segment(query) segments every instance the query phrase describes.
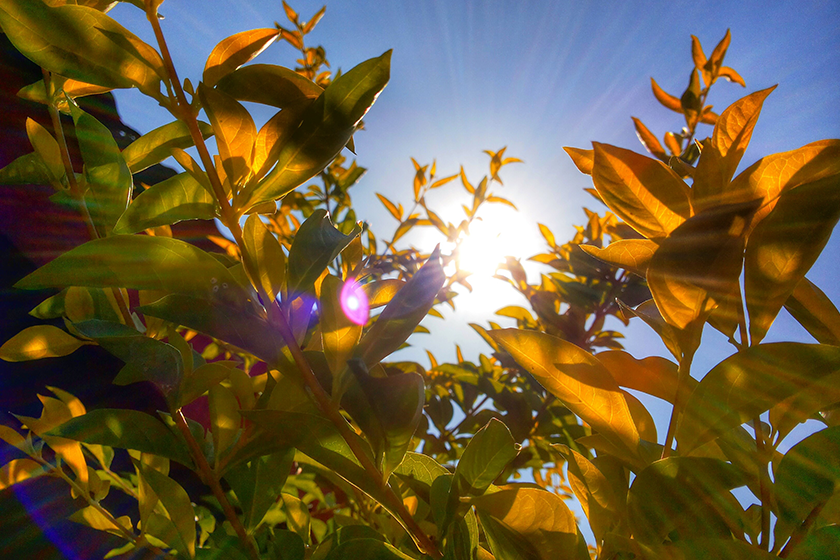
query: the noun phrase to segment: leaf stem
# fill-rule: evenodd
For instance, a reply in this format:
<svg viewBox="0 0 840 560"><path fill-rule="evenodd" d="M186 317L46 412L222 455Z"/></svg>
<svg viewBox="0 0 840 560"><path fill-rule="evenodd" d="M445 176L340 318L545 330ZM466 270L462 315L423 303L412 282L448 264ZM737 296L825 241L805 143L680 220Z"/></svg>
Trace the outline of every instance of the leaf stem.
<svg viewBox="0 0 840 560"><path fill-rule="evenodd" d="M660 459L664 459L670 456L672 451L671 447L675 436L676 429L683 404L681 397L683 392L681 389L690 375L690 370L694 352L690 354L684 355L678 367L678 380L676 393L674 397L674 402L667 432L666 438Z"/></svg>
<svg viewBox="0 0 840 560"><path fill-rule="evenodd" d="M777 556L784 558L788 557L792 550L806 537L808 532L820 514L826 504L826 501L822 501L815 506L803 522L795 531L787 543Z"/></svg>
<svg viewBox="0 0 840 560"><path fill-rule="evenodd" d="M752 422L755 434L756 446L756 461L759 474L759 489L761 505L760 515L761 525L761 533L760 546L765 550L770 551L770 513L769 509L770 499L770 492L769 494L770 483L768 470L768 463L766 460L766 447L760 417L756 416Z"/></svg>
<svg viewBox="0 0 840 560"><path fill-rule="evenodd" d="M191 432L181 409L176 409L172 416L179 430L186 440L192 456L198 468L197 472L202 480L211 490L214 496L221 505L226 518L231 524L239 538L246 547L251 558L255 560L261 560L254 543L247 534L236 513L227 498L205 456Z"/></svg>

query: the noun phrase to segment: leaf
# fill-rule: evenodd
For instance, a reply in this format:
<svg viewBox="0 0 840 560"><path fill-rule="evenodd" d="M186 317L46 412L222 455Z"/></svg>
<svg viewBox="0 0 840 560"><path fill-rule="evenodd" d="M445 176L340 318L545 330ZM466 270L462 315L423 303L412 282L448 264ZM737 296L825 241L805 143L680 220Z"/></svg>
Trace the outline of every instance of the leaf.
<svg viewBox="0 0 840 560"><path fill-rule="evenodd" d="M413 558L407 555L390 545L376 538L362 538L358 539L353 539L340 544L330 551L324 560L339 560L347 558L363 558L367 560L410 560Z"/></svg>
<svg viewBox="0 0 840 560"><path fill-rule="evenodd" d="M0 490L3 490L17 483L46 474L43 466L32 459L26 458L14 459L0 467Z"/></svg>
<svg viewBox="0 0 840 560"><path fill-rule="evenodd" d="M840 216L840 173L796 187L782 193L775 207L756 227L750 236L745 255L745 278L744 285L747 308L750 320L750 341L755 345L763 339L782 306L817 259L827 243Z"/></svg>
<svg viewBox="0 0 840 560"><path fill-rule="evenodd" d="M317 209L301 225L296 234L289 252L289 260L287 284L289 294L298 294L310 291L315 281L344 248L362 231L357 225L349 235L342 234L333 224L326 209Z"/></svg>
<svg viewBox="0 0 840 560"><path fill-rule="evenodd" d="M432 484L441 475L449 474L448 470L432 458L424 454L408 451L403 460L393 473L419 496L428 502Z"/></svg>
<svg viewBox="0 0 840 560"><path fill-rule="evenodd" d="M184 220L211 220L218 215L215 197L188 173L181 173L145 189L128 207L114 227L114 232L120 234L140 232L150 228L174 224Z"/></svg>
<svg viewBox="0 0 840 560"><path fill-rule="evenodd" d="M635 117L631 117L634 123L635 130L640 141L651 154L662 160L667 157L662 146L656 137L640 120Z"/></svg>
<svg viewBox="0 0 840 560"><path fill-rule="evenodd" d="M662 105L671 110L682 114L683 112L682 106L679 98L669 94L662 90L653 78L651 78L651 84L653 93L655 97Z"/></svg>
<svg viewBox="0 0 840 560"><path fill-rule="evenodd" d="M256 262L259 275L258 281L263 291L273 300L281 293L285 285L286 277L286 256L276 237L268 229L257 215L250 215L246 221L243 231L243 239L248 252Z"/></svg>
<svg viewBox="0 0 840 560"><path fill-rule="evenodd" d="M307 109L301 124L280 152L277 165L273 171L255 187L245 192L242 207L248 209L268 200L276 200L297 187L323 169L347 143L355 130L357 125L389 80L391 50L381 56L362 63L333 81L324 93Z"/></svg>
<svg viewBox="0 0 840 560"><path fill-rule="evenodd" d="M69 105L64 95L72 99L92 95L96 95L109 92L114 88L100 86L70 79L53 73L50 80L51 86L49 99L43 79L22 88L17 93L17 97L45 105L55 103L59 111L69 114Z"/></svg>
<svg viewBox="0 0 840 560"><path fill-rule="evenodd" d="M489 525L485 522L488 517L518 537L526 548L526 557L544 560L553 560L578 559L579 536L574 516L560 496L541 489L526 487L515 487L472 498L469 503L476 508L482 525L487 530ZM505 558L494 544L495 538L490 538L491 547L498 558Z"/></svg>
<svg viewBox="0 0 840 560"><path fill-rule="evenodd" d="M776 542L784 542L792 530L800 525L816 507L826 503L838 489L838 480L840 480L840 427L834 426L815 433L802 440L787 452L779 463L775 473L775 493L779 509L779 521L775 529Z"/></svg>
<svg viewBox="0 0 840 560"><path fill-rule="evenodd" d="M109 129L90 115L84 112L73 103L70 107L84 165L84 175L88 190L85 194L85 200L93 222L102 237L110 235L112 229L129 204L133 186L132 176Z"/></svg>
<svg viewBox="0 0 840 560"><path fill-rule="evenodd" d="M759 116L764 100L775 88L775 86L751 94L730 105L717 119L711 140L705 143L694 173L693 193L696 210L699 212L718 204L721 193L728 189L731 180L750 141L752 133Z"/></svg>
<svg viewBox="0 0 840 560"><path fill-rule="evenodd" d="M187 126L183 121L178 120L157 128L143 135L130 144L122 151L122 155L131 172L138 173L151 166L162 161L171 155L172 148L186 149L194 145L191 135ZM198 121L199 130L205 139L213 135L213 128L205 122Z"/></svg>
<svg viewBox="0 0 840 560"><path fill-rule="evenodd" d="M25 329L3 344L0 348L0 359L10 362L17 362L69 355L82 346L90 343L79 339L54 326L48 325L36 325Z"/></svg>
<svg viewBox="0 0 840 560"><path fill-rule="evenodd" d="M0 10L0 24L14 46L28 58L48 71L80 81L110 88L138 87L142 92L153 97L159 97L161 76L164 72L162 60L155 50L105 14L86 7L69 5L54 7L28 0L8 0Z"/></svg>
<svg viewBox="0 0 840 560"><path fill-rule="evenodd" d="M840 346L840 313L824 292L806 278L803 278L796 286L791 294L785 302L785 307L796 320L820 343L836 346Z"/></svg>
<svg viewBox="0 0 840 560"><path fill-rule="evenodd" d="M169 518L175 526L175 539L169 539L165 542L189 558L195 558L195 542L196 538L195 513L189 497L185 490L177 482L155 469L141 462L136 462L143 478L151 487L159 499Z"/></svg>
<svg viewBox="0 0 840 560"><path fill-rule="evenodd" d="M746 228L749 218L757 207L757 201L716 207L689 218L662 241L648 265L647 282L654 300L663 317L670 324L682 330L699 319L705 319L706 314L717 304L724 305L734 299L739 306L740 292L739 278L741 273ZM737 325L737 316L730 320Z"/></svg>
<svg viewBox="0 0 840 560"><path fill-rule="evenodd" d="M605 144L594 143L594 165L592 174L595 187L607 206L629 225L648 238L665 237L692 214L688 187L672 170L661 162L628 150Z"/></svg>
<svg viewBox="0 0 840 560"><path fill-rule="evenodd" d="M161 290L169 292L207 294L213 293L212 286L226 285L232 289L236 284L236 280L220 262L205 252L181 240L156 236L116 235L111 237L92 240L61 255L16 283L15 287L23 289L61 288L70 286L121 287L132 289Z"/></svg>
<svg viewBox="0 0 840 560"><path fill-rule="evenodd" d="M285 108L267 121L260 130L257 135L254 147L254 156L253 169L258 180L264 177L275 163L282 148L300 123L306 104L299 104Z"/></svg>
<svg viewBox="0 0 840 560"><path fill-rule="evenodd" d="M50 184L53 179L50 170L44 161L37 153L33 152L18 157L0 170L0 184L11 185L46 184Z"/></svg>
<svg viewBox="0 0 840 560"><path fill-rule="evenodd" d="M321 328L324 353L334 380L334 386L341 385L338 381L347 366L347 361L350 357L361 336L363 325L357 323L350 320L343 310L341 300L341 295L344 284L340 279L329 274L324 280L321 289L320 303L321 319Z"/></svg>
<svg viewBox="0 0 840 560"><path fill-rule="evenodd" d="M222 91L238 100L254 102L277 107L283 109L299 105L306 105L319 97L323 91L321 87L293 71L276 65L256 64L240 68L220 79L215 89Z"/></svg>
<svg viewBox="0 0 840 560"><path fill-rule="evenodd" d="M653 463L637 475L628 493L628 517L634 537L643 543L659 545L667 534L674 529L681 530L680 535L684 538L693 533L699 536L710 536L728 528L729 522L741 509L737 502L733 502L729 490L745 485L747 481L745 474L734 466L717 459L701 457L670 457Z"/></svg>
<svg viewBox="0 0 840 560"><path fill-rule="evenodd" d="M386 279L368 283L361 286L367 298L369 307L372 309L383 306L390 302L393 298L404 286L406 282L398 279Z"/></svg>
<svg viewBox="0 0 840 560"><path fill-rule="evenodd" d="M49 432L52 436L70 439L86 443L126 449L132 449L174 460L188 467L192 467L193 463L183 442L176 437L165 425L152 416L138 411L121 409L97 409L67 421Z"/></svg>
<svg viewBox="0 0 840 560"><path fill-rule="evenodd" d="M208 87L201 82L197 89L197 94L213 128L219 153L227 177L232 187L242 186L252 172L253 150L257 132L254 122L247 110L231 96L221 91Z"/></svg>
<svg viewBox="0 0 840 560"><path fill-rule="evenodd" d="M224 478L229 482L236 495L243 513L243 522L247 530L254 529L259 525L266 513L279 496L291 469L294 456L294 449L290 448L285 450L255 458L247 464L240 465L229 471Z"/></svg>
<svg viewBox="0 0 840 560"><path fill-rule="evenodd" d="M396 205L384 196L376 192L376 195L382 203L391 214L397 221L402 221L402 213L396 206Z"/></svg>
<svg viewBox="0 0 840 560"><path fill-rule="evenodd" d="M244 407L239 403L233 390L224 384L217 384L208 390L208 401L209 417L213 440L213 447L216 459L216 467L218 471L218 461L224 453L236 441L242 422L239 409Z"/></svg>
<svg viewBox="0 0 840 560"><path fill-rule="evenodd" d="M123 538L125 538L124 533L118 529L110 519L106 517L100 510L93 506L89 506L75 512L66 519L86 526L96 530L108 532ZM123 516L114 520L122 527L129 532L133 529L131 518L127 516Z"/></svg>
<svg viewBox="0 0 840 560"><path fill-rule="evenodd" d="M840 370L840 348L830 346L787 342L757 345L731 356L713 368L702 380L687 402L683 417L677 429L676 436L682 453L686 453L726 431L754 418L778 403L811 387Z"/></svg>
<svg viewBox="0 0 840 560"><path fill-rule="evenodd" d="M615 380L620 386L646 393L673 404L678 390L678 365L668 360L657 356L653 356L638 360L628 353L620 350L610 350L598 353L597 358L609 371ZM685 403L697 384L696 380L689 377L682 387L680 401Z"/></svg>
<svg viewBox="0 0 840 560"><path fill-rule="evenodd" d="M596 358L571 343L540 332L511 329L489 331L489 335L544 387L593 428L618 447L626 448L635 455L639 443L639 436L623 394L609 372Z"/></svg>
<svg viewBox="0 0 840 560"><path fill-rule="evenodd" d="M286 520L287 526L301 537L306 545L311 544L311 520L307 505L295 496L287 493L283 493L282 498L286 514Z"/></svg>
<svg viewBox="0 0 840 560"><path fill-rule="evenodd" d="M178 400L175 408L182 407L192 402L204 394L213 386L228 378L232 369L228 366L218 362L204 364L198 367L190 374L184 378L178 393Z"/></svg>
<svg viewBox="0 0 840 560"><path fill-rule="evenodd" d="M268 29L258 29L241 32L226 38L217 44L206 61L202 81L209 87L213 87L222 78L259 55L279 37L279 30L275 28Z"/></svg>
<svg viewBox="0 0 840 560"><path fill-rule="evenodd" d="M389 302L377 318L374 324L362 338L357 347L356 355L362 359L367 367L371 367L399 348L413 332L415 328L431 309L438 293L443 286L446 278L441 264L439 247L437 247L426 262Z"/></svg>
<svg viewBox="0 0 840 560"><path fill-rule="evenodd" d="M58 182L64 177L65 171L58 142L53 137L51 133L38 123L31 118L27 118L26 123L26 129L29 140L34 150L42 160L49 170L54 181Z"/></svg>
<svg viewBox="0 0 840 560"><path fill-rule="evenodd" d="M718 76L726 79L731 82L737 83L743 87L747 87L746 86L744 79L733 69L729 67L721 67L719 71Z"/></svg>
<svg viewBox="0 0 840 560"><path fill-rule="evenodd" d="M643 277L645 276L649 263L659 246L656 242L645 239L626 239L611 242L607 247L601 248L590 245L580 245L581 249L588 254L606 263L618 268L623 268Z"/></svg>

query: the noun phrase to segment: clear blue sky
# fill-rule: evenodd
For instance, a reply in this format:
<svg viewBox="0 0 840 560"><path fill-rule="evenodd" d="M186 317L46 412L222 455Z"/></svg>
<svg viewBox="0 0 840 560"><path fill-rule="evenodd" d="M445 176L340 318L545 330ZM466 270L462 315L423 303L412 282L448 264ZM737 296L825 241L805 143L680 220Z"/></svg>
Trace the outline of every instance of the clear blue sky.
<svg viewBox="0 0 840 560"><path fill-rule="evenodd" d="M604 211L584 190L592 181L576 171L562 146L589 147L591 139L642 151L629 116L640 117L658 136L681 127L680 116L661 107L650 94L651 75L665 90L680 96L691 70L690 34L698 35L708 55L729 27L733 38L725 61L745 78L747 89L726 82L714 87L710 100L718 111L749 92L780 84L768 99L741 168L767 154L794 149L816 140L840 136L840 2L824 2L475 1L415 0L409 2L344 0L328 4L326 15L311 36L310 42L323 45L334 68L346 69L393 47L391 81L365 120L367 130L355 138L359 163L370 169L353 195L361 218L371 222L376 231L392 232L394 223L373 195L379 191L395 201L410 201L413 171L410 156L425 164L436 158L440 175L456 172L461 163L475 181L486 172L486 157L480 151L508 146L507 154L523 159L526 164L507 167L500 193L520 206L516 237L523 260L543 250L535 222L546 223L562 241L571 236L573 223L582 223L582 206ZM218 41L236 32L286 21L279 0L168 0L162 5L163 26L181 76L197 83L207 55ZM488 350L465 322L486 322L501 305L520 302L512 293L507 299L490 288L461 301L462 311L444 323L431 318L434 336L415 340L419 347L432 348L443 360L454 359L453 339L460 341L468 358ZM167 121L167 114L135 93L116 94L123 119L143 133ZM836 302L840 301L840 236L835 235L809 276ZM643 325L632 325L626 347L638 357L664 351ZM124 4L110 13L147 41L155 43L141 12ZM767 339L812 340L783 313ZM257 61L291 65L295 52L284 43L264 52ZM731 351L707 331L711 356L696 365L699 374ZM324 3L300 0L291 2L305 20ZM531 268L535 280L540 268ZM709 126L699 136L712 133Z"/></svg>

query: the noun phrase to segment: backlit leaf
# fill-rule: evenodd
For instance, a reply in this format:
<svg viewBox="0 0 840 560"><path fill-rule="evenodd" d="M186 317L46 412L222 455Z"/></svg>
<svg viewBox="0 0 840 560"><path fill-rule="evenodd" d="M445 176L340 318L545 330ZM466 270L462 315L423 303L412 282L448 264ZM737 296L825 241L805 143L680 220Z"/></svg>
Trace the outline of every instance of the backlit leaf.
<svg viewBox="0 0 840 560"><path fill-rule="evenodd" d="M49 168L41 157L37 153L33 152L18 157L0 170L0 184L7 185L50 184L53 178Z"/></svg>
<svg viewBox="0 0 840 560"><path fill-rule="evenodd" d="M683 112L682 106L679 98L669 94L662 90L653 78L651 78L651 84L653 93L655 97L662 105L671 110L682 114Z"/></svg>
<svg viewBox="0 0 840 560"><path fill-rule="evenodd" d="M276 238L257 215L250 215L247 220L243 229L243 238L248 252L256 261L259 274L259 282L262 288L272 300L281 293L285 285L286 265L286 256Z"/></svg>
<svg viewBox="0 0 840 560"><path fill-rule="evenodd" d="M82 346L90 343L79 339L52 325L36 325L25 329L3 344L0 348L0 359L11 362L34 360L50 357L58 357L70 354Z"/></svg>
<svg viewBox="0 0 840 560"><path fill-rule="evenodd" d="M300 123L306 104L300 104L288 107L276 114L263 125L257 135L254 147L254 157L253 168L257 178L261 180L276 162L282 148Z"/></svg>
<svg viewBox="0 0 840 560"><path fill-rule="evenodd" d="M816 339L821 343L840 347L840 313L823 291L804 277L798 284L785 303L785 307L796 320Z"/></svg>
<svg viewBox="0 0 840 560"><path fill-rule="evenodd" d="M401 221L402 219L402 212L399 211L396 205L384 196L376 192L376 195L382 203L391 214L396 220Z"/></svg>
<svg viewBox="0 0 840 560"><path fill-rule="evenodd" d="M200 83L197 90L198 95L215 133L218 150L228 179L233 187L243 184L251 172L254 144L257 134L256 126L248 111L230 95Z"/></svg>
<svg viewBox="0 0 840 560"><path fill-rule="evenodd" d="M156 184L143 191L130 205L122 215L114 228L114 233L135 233L150 228L177 223L184 220L202 219L207 220L213 219L217 214L215 197L188 173L181 173Z"/></svg>
<svg viewBox="0 0 840 560"><path fill-rule="evenodd" d="M212 387L225 379L227 379L231 372L231 368L223 363L214 362L204 364L194 369L192 373L185 377L181 385L178 395L178 401L175 407L179 408L193 401L205 393Z"/></svg>
<svg viewBox="0 0 840 560"><path fill-rule="evenodd" d="M54 180L58 181L65 175L65 171L58 143L49 131L31 118L27 118L26 123L26 129L28 137L33 148L40 157L49 170Z"/></svg>
<svg viewBox="0 0 840 560"><path fill-rule="evenodd" d="M605 144L593 143L595 148L594 165L592 174L595 187L607 206L632 227L649 238L665 237L692 214L688 186L668 167L661 162L628 150Z"/></svg>
<svg viewBox="0 0 840 560"><path fill-rule="evenodd" d="M28 458L21 458L19 459L14 459L0 467L0 490L3 490L17 483L45 474L44 467L40 464L33 460Z"/></svg>
<svg viewBox="0 0 840 560"><path fill-rule="evenodd" d="M275 28L268 29L258 29L241 32L226 38L216 45L207 60L205 66L202 80L207 86L212 87L222 78L254 58L274 42L279 37L279 30Z"/></svg>
<svg viewBox="0 0 840 560"><path fill-rule="evenodd" d="M187 125L182 121L178 120L157 128L145 134L127 146L122 152L123 157L132 173L137 173L153 165L162 161L171 155L172 148L186 149L194 144ZM198 120L198 125L202 135L205 139L213 135L212 127L204 122Z"/></svg>
<svg viewBox="0 0 840 560"><path fill-rule="evenodd" d="M647 150L650 153L660 159L666 158L665 152L662 146L656 137L640 120L635 117L631 117L634 123L635 129L638 137Z"/></svg>
<svg viewBox="0 0 840 560"><path fill-rule="evenodd" d="M644 278L651 259L659 246L656 242L646 239L625 239L614 241L604 248L588 245L580 245L581 249L588 254L615 267L629 270Z"/></svg>
<svg viewBox="0 0 840 560"><path fill-rule="evenodd" d="M294 450L290 448L286 450L255 458L247 464L240 465L226 474L225 478L230 484L236 495L243 513L243 521L246 528L253 529L260 523L268 510L280 495L283 486L291 470L294 454Z"/></svg>
<svg viewBox="0 0 840 560"><path fill-rule="evenodd" d="M256 64L240 68L222 78L216 85L216 89L224 92L240 101L249 101L277 107L283 109L297 105L310 103L319 97L323 91L321 87L293 71L276 65Z"/></svg>
<svg viewBox="0 0 840 560"><path fill-rule="evenodd" d="M287 493L283 493L282 498L286 514L286 520L287 526L301 537L307 545L311 544L311 519L307 505L295 496Z"/></svg>
<svg viewBox="0 0 840 560"><path fill-rule="evenodd" d="M321 328L324 354L334 378L338 378L347 367L346 363L361 335L363 326L350 320L342 309L341 294L344 283L337 277L328 274L322 285L320 298Z"/></svg>
<svg viewBox="0 0 840 560"><path fill-rule="evenodd" d="M628 353L620 350L611 350L598 353L597 358L609 371L615 380L620 386L646 393L673 404L677 393L678 383L678 365L668 360L657 356L653 356L638 360ZM696 380L689 377L682 389L681 402L685 403L697 384Z"/></svg>
<svg viewBox="0 0 840 560"><path fill-rule="evenodd" d="M324 270L353 239L360 233L361 229L357 226L349 235L345 235L338 230L332 222L326 210L318 209L312 213L300 227L297 232L289 253L288 277L287 279L289 294L298 294L311 290L314 283Z"/></svg>
<svg viewBox="0 0 840 560"><path fill-rule="evenodd" d="M343 543L331 550L324 560L339 560L347 558L362 558L372 560L412 560L412 557L407 555L390 545L376 538L362 538L358 539L353 539Z"/></svg>
<svg viewBox="0 0 840 560"><path fill-rule="evenodd" d="M176 539L166 541L172 547L191 558L195 557L195 542L196 538L195 513L187 493L177 482L157 470L146 465L141 462L137 462L142 477L151 487L157 495L169 518L174 524L176 531Z"/></svg>
<svg viewBox="0 0 840 560"><path fill-rule="evenodd" d="M489 331L489 335L550 392L597 431L617 446L625 448L635 454L639 443L639 436L623 394L607 369L593 356L571 343L540 332L511 329Z"/></svg>
<svg viewBox="0 0 840 560"><path fill-rule="evenodd" d="M750 236L745 255L745 297L750 320L749 329L752 344L756 344L763 339L782 306L819 256L829 239L836 223L840 217L840 173L784 191L773 210L756 227Z"/></svg>
<svg viewBox="0 0 840 560"><path fill-rule="evenodd" d="M359 122L388 82L390 70L390 50L381 56L362 63L333 81L320 97L308 107L301 124L280 152L277 165L273 171L254 188L245 193L243 207L247 209L265 201L280 198L322 170L349 141Z"/></svg>
<svg viewBox="0 0 840 560"><path fill-rule="evenodd" d="M840 370L840 348L832 346L787 342L757 345L731 356L713 368L702 380L688 401L676 435L680 451L686 453L724 432L754 418L778 403L812 387Z"/></svg>

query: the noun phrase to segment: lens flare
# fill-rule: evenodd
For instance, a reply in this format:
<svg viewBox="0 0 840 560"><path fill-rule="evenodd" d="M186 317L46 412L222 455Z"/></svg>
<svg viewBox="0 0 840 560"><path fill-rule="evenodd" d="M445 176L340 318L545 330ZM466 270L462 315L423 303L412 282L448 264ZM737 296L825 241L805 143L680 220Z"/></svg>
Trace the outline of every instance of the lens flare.
<svg viewBox="0 0 840 560"><path fill-rule="evenodd" d="M367 297L360 284L353 279L349 279L344 284L341 291L340 298L341 308L348 320L357 325L365 325L369 317L369 305Z"/></svg>

